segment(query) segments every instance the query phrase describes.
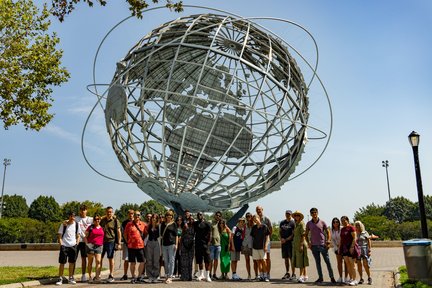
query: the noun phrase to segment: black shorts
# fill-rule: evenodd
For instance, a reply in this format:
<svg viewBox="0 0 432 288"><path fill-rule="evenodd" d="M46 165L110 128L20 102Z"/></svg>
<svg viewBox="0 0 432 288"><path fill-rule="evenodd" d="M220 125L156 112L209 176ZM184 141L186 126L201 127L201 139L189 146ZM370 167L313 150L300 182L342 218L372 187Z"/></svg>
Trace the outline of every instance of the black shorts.
<svg viewBox="0 0 432 288"><path fill-rule="evenodd" d="M128 248L128 262L131 263L139 262L140 263L145 261L144 250L143 248L139 249Z"/></svg>
<svg viewBox="0 0 432 288"><path fill-rule="evenodd" d="M287 242L281 245L282 258L286 259L287 258L292 258L292 241L287 241Z"/></svg>
<svg viewBox="0 0 432 288"><path fill-rule="evenodd" d="M107 242L103 244L103 248L102 257L103 259L106 253L108 259L110 259L114 258L115 247L115 243L114 241L112 242Z"/></svg>
<svg viewBox="0 0 432 288"><path fill-rule="evenodd" d="M77 255L77 251L76 246L70 247L66 247L62 245L61 247L60 245L59 258L59 263L61 264L65 264L66 262L71 263L75 263L76 261Z"/></svg>
<svg viewBox="0 0 432 288"><path fill-rule="evenodd" d="M195 251L196 263L199 264L203 262L207 264L211 262L210 256L210 252L208 246L195 246Z"/></svg>
<svg viewBox="0 0 432 288"><path fill-rule="evenodd" d="M77 252L76 254L78 258L78 254L81 254L82 259L83 257L87 257L87 252L86 243L84 242L79 242L78 246L77 247Z"/></svg>

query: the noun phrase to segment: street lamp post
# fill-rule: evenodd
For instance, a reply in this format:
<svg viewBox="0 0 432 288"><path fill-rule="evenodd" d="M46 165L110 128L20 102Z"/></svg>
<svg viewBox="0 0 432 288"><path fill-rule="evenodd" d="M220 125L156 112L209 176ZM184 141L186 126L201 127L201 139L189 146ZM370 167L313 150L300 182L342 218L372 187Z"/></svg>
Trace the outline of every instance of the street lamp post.
<svg viewBox="0 0 432 288"><path fill-rule="evenodd" d="M418 148L420 135L416 132L412 131L408 137L413 150L416 178L418 197L421 225L422 233L422 237L424 238L428 238L428 229L426 219L426 215L425 210L423 193L421 176L419 160L418 153Z"/></svg>
<svg viewBox="0 0 432 288"><path fill-rule="evenodd" d="M383 161L382 162L382 167L385 167L386 171L386 175L387 183L388 192L389 202L391 199L390 189L389 182L388 169L389 165L389 161L387 160Z"/></svg>
<svg viewBox="0 0 432 288"><path fill-rule="evenodd" d="M4 161L3 166L4 164L4 172L2 186L1 198L0 213L0 219L1 219L3 214L4 198L4 187L6 174L6 170L7 166L11 164L11 159L6 159L5 157Z"/></svg>

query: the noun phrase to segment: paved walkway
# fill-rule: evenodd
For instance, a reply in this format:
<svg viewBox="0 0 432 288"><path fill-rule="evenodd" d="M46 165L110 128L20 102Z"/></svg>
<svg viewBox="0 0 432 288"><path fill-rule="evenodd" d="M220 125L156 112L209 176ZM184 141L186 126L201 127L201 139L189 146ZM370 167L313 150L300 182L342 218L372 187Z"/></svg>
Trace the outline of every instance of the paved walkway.
<svg viewBox="0 0 432 288"><path fill-rule="evenodd" d="M302 284L290 282L281 279L285 272L283 261L281 258L280 249L272 249L272 258L271 281L267 283L263 282L233 281L214 281L210 283L194 281L190 282L182 282L176 279L173 282L172 286L178 288L209 287L217 287L221 288L232 287L257 287L262 288L263 285L290 285L290 287L294 287L317 286L313 283L317 278L317 274L313 257L309 250L310 267L309 265L307 272L309 279L306 283ZM403 251L403 247L392 247L390 248L373 248L371 272L372 270L373 285L369 286L364 284L358 286L375 287L394 287L393 272L400 266L405 265ZM57 266L58 251L0 251L0 266ZM118 252L116 256L115 273L115 278L118 279L122 276L122 264L120 260L121 255ZM247 276L243 255L238 265L238 274L243 278ZM325 282L318 286L335 286L329 282L327 270L324 262L322 261L324 277ZM134 287L141 284L130 284L129 281L116 281L110 285L125 287ZM333 253L331 253L331 260L333 269L337 278L337 272L336 259ZM77 283L76 287L93 287L100 286L100 284ZM151 284L151 287L166 287L166 284L161 283L159 284ZM52 284L43 287L59 287ZM106 259L102 265L108 265ZM73 286L65 284L62 286ZM80 265L80 259L77 264ZM363 278L367 278L365 274Z"/></svg>

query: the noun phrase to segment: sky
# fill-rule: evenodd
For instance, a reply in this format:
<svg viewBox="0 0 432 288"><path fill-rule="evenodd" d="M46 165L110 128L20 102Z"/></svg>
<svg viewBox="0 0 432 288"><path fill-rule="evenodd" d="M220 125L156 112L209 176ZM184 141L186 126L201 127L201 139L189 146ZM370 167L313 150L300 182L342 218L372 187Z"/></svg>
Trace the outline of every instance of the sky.
<svg viewBox="0 0 432 288"><path fill-rule="evenodd" d="M390 161L388 170L391 197L403 196L414 202L418 201L412 149L407 136L414 130L420 134L419 157L425 195L432 195L432 83L431 78L432 56L430 52L432 44L432 3L428 0L406 1L397 0L372 1L302 1L274 0L270 1L242 0L231 1L185 0L184 4L209 6L247 17L265 16L290 20L305 27L316 39L319 49L319 63L317 72L330 98L333 114L333 130L327 149L319 161L304 174L284 184L280 190L250 204L249 211L254 211L256 205L264 206L264 212L274 223L282 220L286 209L301 211L308 217L310 207L318 207L321 218L329 222L334 217L345 215L351 218L360 208L373 203L384 206L388 198L386 172L381 163L384 159ZM51 111L56 115L48 126L39 132L29 131L20 126L0 130L0 159L11 158L11 165L7 167L4 193L10 195L17 194L26 197L28 205L40 195L54 196L58 203L89 200L119 208L122 203L141 203L151 199L134 184L112 181L97 174L87 165L81 151L81 136L84 124L97 98L86 89L93 81L93 61L100 42L111 28L129 15L126 1L109 0L106 7L89 8L82 3L62 24L53 18L51 28L61 39L60 48L64 50L63 65L72 73L69 82L53 90L54 104ZM180 15L161 9L147 13L142 20L132 19L125 22L108 37L100 51L96 65L96 83L101 85L110 83L116 64L139 39L159 25L181 16L207 12L203 9L186 8ZM99 171L114 178L129 180L111 149L102 112L97 108L88 125L85 136L85 150L91 164ZM306 55L312 55L313 48L309 42L280 22L270 21L262 24L288 41L296 42ZM328 125L328 113L322 92L311 96L311 102L320 104L313 116L323 120L322 126ZM318 148L311 144L306 147L305 162L309 161Z"/></svg>

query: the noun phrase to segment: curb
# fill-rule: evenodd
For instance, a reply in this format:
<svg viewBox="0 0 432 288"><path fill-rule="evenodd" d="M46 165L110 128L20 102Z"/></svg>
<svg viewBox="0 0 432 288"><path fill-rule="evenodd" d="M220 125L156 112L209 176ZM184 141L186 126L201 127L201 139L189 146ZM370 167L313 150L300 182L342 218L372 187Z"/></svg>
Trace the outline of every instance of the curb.
<svg viewBox="0 0 432 288"><path fill-rule="evenodd" d="M0 285L0 288L13 288L32 287L51 284L57 283L58 277L55 278L52 278L36 280L29 281L16 283L12 283L3 285ZM109 270L104 270L106 271L101 271L101 276L104 276L109 275ZM73 278L78 279L81 277L81 274L75 274Z"/></svg>
<svg viewBox="0 0 432 288"><path fill-rule="evenodd" d="M400 288L402 287L400 281L400 274L398 270L394 270L393 272L394 286L396 288Z"/></svg>

